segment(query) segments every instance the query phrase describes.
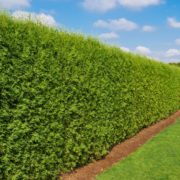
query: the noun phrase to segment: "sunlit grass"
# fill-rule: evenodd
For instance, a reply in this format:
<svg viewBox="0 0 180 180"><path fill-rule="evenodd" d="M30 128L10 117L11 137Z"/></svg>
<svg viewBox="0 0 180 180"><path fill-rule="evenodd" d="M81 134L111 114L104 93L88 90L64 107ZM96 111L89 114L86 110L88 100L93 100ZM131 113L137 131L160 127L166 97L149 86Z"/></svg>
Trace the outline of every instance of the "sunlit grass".
<svg viewBox="0 0 180 180"><path fill-rule="evenodd" d="M107 170L98 176L96 180L179 180L180 178L180 118L175 124L168 128L158 135L156 136L128 157L116 164L111 168Z"/></svg>

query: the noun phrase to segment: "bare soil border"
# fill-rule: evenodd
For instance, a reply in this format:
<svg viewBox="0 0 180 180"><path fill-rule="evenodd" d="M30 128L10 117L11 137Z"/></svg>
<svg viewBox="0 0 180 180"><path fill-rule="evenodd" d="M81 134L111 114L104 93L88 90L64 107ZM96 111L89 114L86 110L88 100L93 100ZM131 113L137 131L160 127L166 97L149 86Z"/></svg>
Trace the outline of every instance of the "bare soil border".
<svg viewBox="0 0 180 180"><path fill-rule="evenodd" d="M119 161L130 154L131 153L135 151L135 150L161 131L167 127L175 122L178 117L180 117L180 110L179 110L168 118L161 121L151 126L140 131L138 134L131 138L126 140L123 142L113 147L111 151L109 153L104 159L93 162L83 167L77 169L70 173L65 174L60 177L60 179L67 180L94 180L96 175L97 175L106 169L110 167L115 163Z"/></svg>

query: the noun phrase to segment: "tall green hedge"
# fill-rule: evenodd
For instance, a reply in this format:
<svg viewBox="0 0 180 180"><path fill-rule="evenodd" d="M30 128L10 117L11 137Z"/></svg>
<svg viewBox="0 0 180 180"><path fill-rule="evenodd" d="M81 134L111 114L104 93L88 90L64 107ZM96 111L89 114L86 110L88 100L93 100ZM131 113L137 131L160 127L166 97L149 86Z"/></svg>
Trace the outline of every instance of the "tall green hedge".
<svg viewBox="0 0 180 180"><path fill-rule="evenodd" d="M34 179L55 179L59 173L67 172L75 168L86 164L95 159L99 159L105 155L112 146L135 134L141 129L167 116L180 108L180 68L153 61L143 57L124 52L117 48L109 47L91 38L86 38L82 36L63 32L30 22L24 22L16 21L5 15L0 15L0 179L15 179L19 180Z"/></svg>

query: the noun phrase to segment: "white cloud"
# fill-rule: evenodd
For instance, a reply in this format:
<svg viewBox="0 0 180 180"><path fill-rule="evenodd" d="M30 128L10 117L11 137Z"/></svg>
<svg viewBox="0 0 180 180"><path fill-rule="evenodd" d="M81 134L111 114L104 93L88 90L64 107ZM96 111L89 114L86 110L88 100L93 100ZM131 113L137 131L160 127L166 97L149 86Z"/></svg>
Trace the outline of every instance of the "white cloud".
<svg viewBox="0 0 180 180"><path fill-rule="evenodd" d="M30 20L41 23L48 26L57 26L57 23L54 18L50 15L42 13L27 12L25 11L16 11L12 13L12 16L17 19L28 20Z"/></svg>
<svg viewBox="0 0 180 180"><path fill-rule="evenodd" d="M167 19L168 25L173 28L180 28L180 22L179 22L174 18L171 17Z"/></svg>
<svg viewBox="0 0 180 180"><path fill-rule="evenodd" d="M94 25L95 27L100 28L107 28L108 26L108 22L107 22L103 20L99 20L95 22Z"/></svg>
<svg viewBox="0 0 180 180"><path fill-rule="evenodd" d="M170 49L166 51L152 51L150 55L152 57L153 57L154 60L161 61L166 63L175 62L180 62L180 55L178 56L173 56L174 52L175 53L173 49L173 51Z"/></svg>
<svg viewBox="0 0 180 180"><path fill-rule="evenodd" d="M106 11L110 10L119 6L122 6L127 8L136 9L141 9L150 6L154 5L158 5L163 1L161 0L84 0L82 4L85 9L92 11L106 12Z"/></svg>
<svg viewBox="0 0 180 180"><path fill-rule="evenodd" d="M180 38L178 39L176 39L175 42L177 45L180 45Z"/></svg>
<svg viewBox="0 0 180 180"><path fill-rule="evenodd" d="M135 48L135 52L140 54L147 55L151 54L151 50L149 48L142 46L138 46Z"/></svg>
<svg viewBox="0 0 180 180"><path fill-rule="evenodd" d="M154 5L158 5L161 4L162 0L118 0L119 4L125 7L133 9L139 9Z"/></svg>
<svg viewBox="0 0 180 180"><path fill-rule="evenodd" d="M98 36L100 39L105 40L117 39L119 36L118 34L114 32L109 32L111 33L103 33Z"/></svg>
<svg viewBox="0 0 180 180"><path fill-rule="evenodd" d="M130 49L126 47L120 47L121 50L128 52L130 52Z"/></svg>
<svg viewBox="0 0 180 180"><path fill-rule="evenodd" d="M166 57L176 57L180 56L180 50L176 49L168 49L166 52Z"/></svg>
<svg viewBox="0 0 180 180"><path fill-rule="evenodd" d="M109 10L115 8L117 4L117 0L84 0L83 4L82 2L84 8L91 11L97 11L104 12Z"/></svg>
<svg viewBox="0 0 180 180"><path fill-rule="evenodd" d="M5 9L12 10L25 8L30 6L30 0L0 0L0 9Z"/></svg>
<svg viewBox="0 0 180 180"><path fill-rule="evenodd" d="M155 27L147 25L146 25L142 27L142 30L145 32L153 32L157 29Z"/></svg>
<svg viewBox="0 0 180 180"><path fill-rule="evenodd" d="M94 23L94 26L98 28L104 28L109 29L115 31L121 31L119 30L129 31L134 30L138 28L138 25L135 23L124 18L121 18L117 19L105 21L103 20L98 20L98 21Z"/></svg>

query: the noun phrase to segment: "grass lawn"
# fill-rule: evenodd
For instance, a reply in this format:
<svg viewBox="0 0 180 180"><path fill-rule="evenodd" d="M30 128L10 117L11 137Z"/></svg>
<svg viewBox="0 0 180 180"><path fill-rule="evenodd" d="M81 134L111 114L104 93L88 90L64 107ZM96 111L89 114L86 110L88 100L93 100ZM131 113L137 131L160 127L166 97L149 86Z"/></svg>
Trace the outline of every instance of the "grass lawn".
<svg viewBox="0 0 180 180"><path fill-rule="evenodd" d="M98 180L180 180L180 118L175 124L169 127L159 134L153 138L136 151L123 160L114 165L113 167L105 171L96 178Z"/></svg>

